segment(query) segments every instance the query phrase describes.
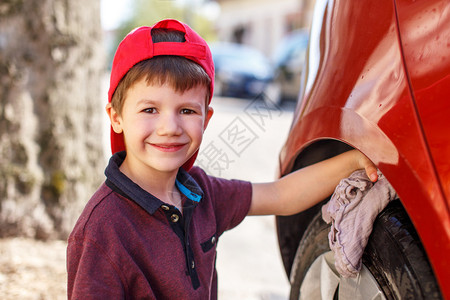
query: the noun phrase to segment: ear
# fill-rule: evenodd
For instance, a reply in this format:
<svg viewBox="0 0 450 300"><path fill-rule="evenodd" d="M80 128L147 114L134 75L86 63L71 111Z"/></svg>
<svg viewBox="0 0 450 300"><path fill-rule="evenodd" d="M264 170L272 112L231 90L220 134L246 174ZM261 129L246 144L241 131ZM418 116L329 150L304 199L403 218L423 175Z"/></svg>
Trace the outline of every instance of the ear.
<svg viewBox="0 0 450 300"><path fill-rule="evenodd" d="M115 132L119 134L122 133L123 129L122 128L122 120L119 114L111 105L111 103L108 103L105 108L108 115L110 119L111 125L114 131Z"/></svg>
<svg viewBox="0 0 450 300"><path fill-rule="evenodd" d="M205 119L204 126L204 130L206 129L210 119L211 119L212 115L213 115L214 111L212 107L208 106Z"/></svg>

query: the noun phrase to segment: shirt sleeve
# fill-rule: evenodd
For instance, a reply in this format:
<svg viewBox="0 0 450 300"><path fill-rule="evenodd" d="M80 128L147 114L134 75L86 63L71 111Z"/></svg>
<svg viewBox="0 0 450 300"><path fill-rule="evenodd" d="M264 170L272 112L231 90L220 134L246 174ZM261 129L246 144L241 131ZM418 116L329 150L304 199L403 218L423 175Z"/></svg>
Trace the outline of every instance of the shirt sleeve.
<svg viewBox="0 0 450 300"><path fill-rule="evenodd" d="M252 187L251 182L239 180L231 180L209 176L204 171L197 167L194 167L192 171L193 175L201 186L204 192L204 197L209 197L214 207L217 225L217 234L219 236L225 231L233 228L240 224L247 215L250 208L252 193Z"/></svg>
<svg viewBox="0 0 450 300"><path fill-rule="evenodd" d="M68 299L125 299L125 289L117 269L104 252L95 242L83 240L82 241L71 239L68 244L67 253L68 289Z"/></svg>

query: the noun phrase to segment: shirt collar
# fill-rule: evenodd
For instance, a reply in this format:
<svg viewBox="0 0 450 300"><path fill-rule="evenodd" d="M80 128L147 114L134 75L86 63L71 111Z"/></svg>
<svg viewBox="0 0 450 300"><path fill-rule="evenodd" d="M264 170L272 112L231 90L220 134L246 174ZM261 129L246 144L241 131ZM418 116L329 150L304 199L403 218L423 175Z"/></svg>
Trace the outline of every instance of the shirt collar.
<svg viewBox="0 0 450 300"><path fill-rule="evenodd" d="M114 154L111 158L107 167L105 170L105 174L107 178L106 183L113 190L123 196L134 201L149 213L152 214L163 204L163 202L143 189L120 171L119 167L123 162L126 156L126 152L122 151ZM189 173L182 168L180 168L177 175L176 184L181 193L188 199L196 203L200 202L203 197L203 191Z"/></svg>

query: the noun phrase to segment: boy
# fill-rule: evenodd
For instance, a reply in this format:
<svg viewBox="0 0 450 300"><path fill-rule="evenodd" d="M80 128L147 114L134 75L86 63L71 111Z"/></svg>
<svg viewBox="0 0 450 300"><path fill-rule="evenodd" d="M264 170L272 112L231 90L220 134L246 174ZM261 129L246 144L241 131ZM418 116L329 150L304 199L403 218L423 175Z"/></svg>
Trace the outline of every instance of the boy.
<svg viewBox="0 0 450 300"><path fill-rule="evenodd" d="M107 179L87 204L69 238L67 257L69 299L217 299L217 281L215 263L217 238L225 231L238 225L246 215L278 214L283 215L294 214L311 206L330 195L339 181L357 169L364 168L372 180L376 180L376 167L359 151L350 151L331 159L303 169L272 183L258 184L234 180L227 180L210 177L197 167L192 168L203 134L213 113L209 104L213 93L214 67L207 43L186 25L175 20L164 20L151 27L141 27L131 32L118 47L113 63L107 111L111 121L111 142L113 155L105 171Z"/></svg>

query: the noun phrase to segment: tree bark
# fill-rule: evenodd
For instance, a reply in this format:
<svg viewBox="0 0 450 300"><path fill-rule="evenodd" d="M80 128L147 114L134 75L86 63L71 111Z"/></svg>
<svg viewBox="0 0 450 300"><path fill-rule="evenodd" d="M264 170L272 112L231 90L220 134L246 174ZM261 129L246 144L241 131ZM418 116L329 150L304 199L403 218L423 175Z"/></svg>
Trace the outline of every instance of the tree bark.
<svg viewBox="0 0 450 300"><path fill-rule="evenodd" d="M102 113L101 80L104 69L104 61L99 0L7 0L0 3L0 237L20 235L42 239L53 238L65 238L72 228L82 208L102 179L103 158L102 133Z"/></svg>

